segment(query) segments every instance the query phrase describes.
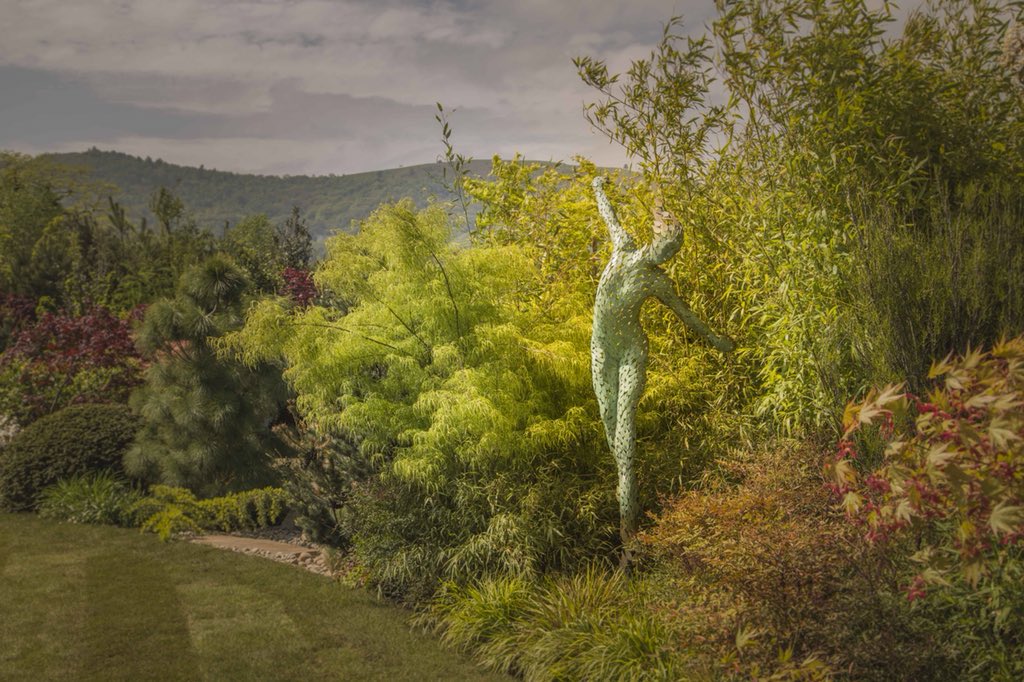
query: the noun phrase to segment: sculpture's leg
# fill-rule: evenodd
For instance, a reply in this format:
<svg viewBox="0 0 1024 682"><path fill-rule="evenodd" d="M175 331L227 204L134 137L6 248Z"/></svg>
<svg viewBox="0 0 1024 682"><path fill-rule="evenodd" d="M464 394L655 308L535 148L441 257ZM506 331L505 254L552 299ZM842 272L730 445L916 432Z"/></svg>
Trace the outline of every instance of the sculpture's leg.
<svg viewBox="0 0 1024 682"><path fill-rule="evenodd" d="M620 363L618 383L617 418L613 451L618 469L618 496L620 507L620 533L624 546L622 562L624 567L628 567L629 562L628 545L637 531L639 519L639 504L635 466L636 456L636 418L637 406L644 389L647 354L640 352L628 356Z"/></svg>
<svg viewBox="0 0 1024 682"><path fill-rule="evenodd" d="M615 450L614 442L617 420L617 407L619 387L619 364L610 360L600 346L592 345L592 380L599 407L599 411L604 425L606 437L610 449L614 454Z"/></svg>

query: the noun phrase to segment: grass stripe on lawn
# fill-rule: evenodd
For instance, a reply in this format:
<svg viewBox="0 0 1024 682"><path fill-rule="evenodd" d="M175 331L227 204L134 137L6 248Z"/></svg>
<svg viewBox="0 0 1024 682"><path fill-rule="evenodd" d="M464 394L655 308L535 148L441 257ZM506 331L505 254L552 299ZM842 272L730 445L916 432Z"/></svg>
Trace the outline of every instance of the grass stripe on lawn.
<svg viewBox="0 0 1024 682"><path fill-rule="evenodd" d="M246 586L213 581L199 581L181 586L181 594L189 605L189 629L206 679L266 679L268 670L277 670L281 651L302 650L305 646L298 629L281 607L277 599Z"/></svg>
<svg viewBox="0 0 1024 682"><path fill-rule="evenodd" d="M4 553L0 574L0 680L37 679L74 679L78 677L82 619L85 602L84 558L88 552L80 547L78 538L69 535L62 529L56 529L44 539L27 529L27 533L0 532L0 552Z"/></svg>
<svg viewBox="0 0 1024 682"><path fill-rule="evenodd" d="M327 578L267 560L184 542L162 543L135 530L53 523L30 515L0 515L0 679L23 680L58 679L93 680L148 679L251 680L499 680L508 678L483 671L453 652L443 650L433 638L411 631L407 624L409 613L378 601L365 592L345 588Z"/></svg>
<svg viewBox="0 0 1024 682"><path fill-rule="evenodd" d="M166 564L144 552L131 550L117 543L110 547L100 546L99 551L88 559L86 566L86 645L83 652L82 667L92 677L108 680L171 679L199 679L200 675L185 613Z"/></svg>

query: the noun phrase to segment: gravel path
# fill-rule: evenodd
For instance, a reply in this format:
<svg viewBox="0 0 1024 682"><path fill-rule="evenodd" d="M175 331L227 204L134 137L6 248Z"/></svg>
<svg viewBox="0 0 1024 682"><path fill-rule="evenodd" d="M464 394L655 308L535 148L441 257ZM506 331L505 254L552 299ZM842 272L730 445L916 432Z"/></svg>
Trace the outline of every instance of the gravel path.
<svg viewBox="0 0 1024 682"><path fill-rule="evenodd" d="M332 574L327 565L323 551L319 546L303 542L299 531L279 530L263 531L259 536L215 534L210 534L192 537L192 542L257 556L297 566L321 575L331 576Z"/></svg>

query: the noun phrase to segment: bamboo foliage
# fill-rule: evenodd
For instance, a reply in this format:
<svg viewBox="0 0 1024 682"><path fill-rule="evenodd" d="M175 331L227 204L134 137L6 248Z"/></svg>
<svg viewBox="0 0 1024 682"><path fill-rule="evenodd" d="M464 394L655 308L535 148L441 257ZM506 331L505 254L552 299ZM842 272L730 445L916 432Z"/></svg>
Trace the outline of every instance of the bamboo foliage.
<svg viewBox="0 0 1024 682"><path fill-rule="evenodd" d="M607 541L614 514L608 465L600 454L596 407L589 389L588 342L589 322L577 312L545 309L523 293L537 288L539 273L527 250L515 245L460 248L451 243L449 221L442 205L417 212L408 202L381 207L355 237L341 234L328 242L328 256L316 274L318 284L335 305L294 309L283 301L263 301L249 310L246 327L222 339L221 350L253 362L281 360L304 418L319 429L347 434L356 439L361 455L377 467L381 487L357 523L367 523L360 546L371 568L401 591L417 572L401 570L400 565L432 565L425 571L457 576L483 571L537 572L543 567L565 563ZM404 530L403 551L383 551L395 512L379 505L398 496L419 513Z"/></svg>

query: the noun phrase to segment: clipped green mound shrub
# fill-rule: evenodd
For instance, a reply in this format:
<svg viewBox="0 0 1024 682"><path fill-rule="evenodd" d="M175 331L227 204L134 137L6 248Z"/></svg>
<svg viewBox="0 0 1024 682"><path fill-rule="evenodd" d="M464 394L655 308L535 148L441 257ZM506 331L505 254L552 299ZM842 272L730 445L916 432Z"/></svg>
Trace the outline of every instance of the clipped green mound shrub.
<svg viewBox="0 0 1024 682"><path fill-rule="evenodd" d="M42 490L60 480L92 472L107 471L120 472L122 456L134 439L139 422L127 406L112 404L86 404L69 407L37 420L18 434L0 456L0 509L11 511L27 511L36 509Z"/></svg>
<svg viewBox="0 0 1024 682"><path fill-rule="evenodd" d="M64 479L44 490L40 498L39 513L44 517L74 523L106 524L111 525L131 525L129 509L140 497L139 493L109 471L102 471Z"/></svg>

